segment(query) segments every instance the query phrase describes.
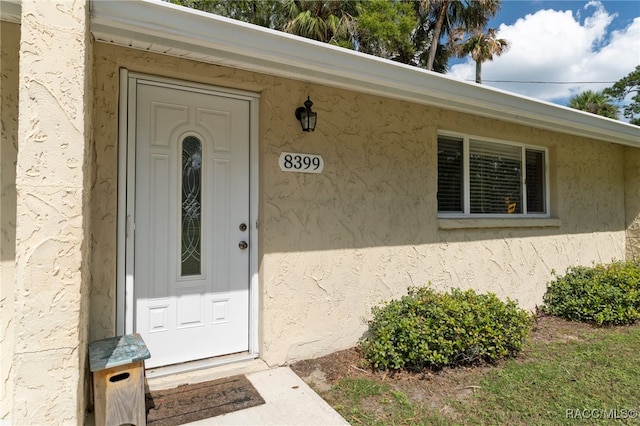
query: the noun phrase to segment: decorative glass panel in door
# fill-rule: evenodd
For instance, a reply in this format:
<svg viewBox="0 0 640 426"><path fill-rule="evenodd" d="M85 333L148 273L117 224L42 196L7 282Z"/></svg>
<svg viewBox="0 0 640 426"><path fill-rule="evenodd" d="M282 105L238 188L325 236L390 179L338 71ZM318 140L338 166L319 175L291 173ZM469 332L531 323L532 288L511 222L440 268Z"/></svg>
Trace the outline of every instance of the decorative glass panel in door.
<svg viewBox="0 0 640 426"><path fill-rule="evenodd" d="M202 157L202 145L199 139L193 136L187 136L182 143L182 200L181 261L181 276L197 275L201 274L201 195L202 183L201 179Z"/></svg>

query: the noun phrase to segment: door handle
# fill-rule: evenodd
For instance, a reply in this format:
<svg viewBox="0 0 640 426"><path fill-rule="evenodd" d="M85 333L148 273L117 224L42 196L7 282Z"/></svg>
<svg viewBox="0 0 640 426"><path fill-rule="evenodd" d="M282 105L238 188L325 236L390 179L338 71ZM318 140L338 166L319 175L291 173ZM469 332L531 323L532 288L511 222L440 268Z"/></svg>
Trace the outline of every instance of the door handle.
<svg viewBox="0 0 640 426"><path fill-rule="evenodd" d="M239 244L239 248L243 250L246 249L247 249L248 245L246 241L240 241Z"/></svg>

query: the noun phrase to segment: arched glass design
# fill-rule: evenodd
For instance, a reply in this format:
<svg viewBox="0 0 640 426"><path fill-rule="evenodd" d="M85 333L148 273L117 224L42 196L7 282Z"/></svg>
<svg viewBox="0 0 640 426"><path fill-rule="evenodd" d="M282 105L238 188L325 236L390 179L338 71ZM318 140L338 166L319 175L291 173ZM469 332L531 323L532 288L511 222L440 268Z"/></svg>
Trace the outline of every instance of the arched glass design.
<svg viewBox="0 0 640 426"><path fill-rule="evenodd" d="M201 222L202 210L201 204L202 182L202 143L197 137L187 136L182 142L182 189L181 218L182 224L181 247L181 276L201 275L201 248L202 231Z"/></svg>

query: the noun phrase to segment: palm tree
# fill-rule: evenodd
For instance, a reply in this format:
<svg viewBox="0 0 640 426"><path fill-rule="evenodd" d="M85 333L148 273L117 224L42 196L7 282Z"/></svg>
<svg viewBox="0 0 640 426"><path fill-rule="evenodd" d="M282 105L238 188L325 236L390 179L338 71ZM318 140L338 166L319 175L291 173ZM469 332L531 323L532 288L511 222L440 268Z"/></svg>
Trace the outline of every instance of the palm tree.
<svg viewBox="0 0 640 426"><path fill-rule="evenodd" d="M461 12L464 7L464 2L456 0L431 0L431 13L435 19L434 20L430 46L428 52L426 66L426 70L433 70L433 67L440 38L454 25L461 21Z"/></svg>
<svg viewBox="0 0 640 426"><path fill-rule="evenodd" d="M459 57L464 57L470 54L476 65L476 83L481 84L482 63L488 60L493 60L494 55L499 56L506 52L509 47L509 43L506 39L497 39L497 30L493 28L488 29L487 32L483 32L480 28L476 28L468 39L461 41L461 29L457 30L455 34L451 39L453 45L451 50Z"/></svg>
<svg viewBox="0 0 640 426"><path fill-rule="evenodd" d="M569 107L594 114L614 119L617 119L618 107L612 103L610 99L602 92L596 92L591 90L587 90L574 96L569 100L568 105Z"/></svg>
<svg viewBox="0 0 640 426"><path fill-rule="evenodd" d="M288 33L349 48L353 48L355 21L354 17L357 16L356 1L352 0L325 1L309 0L286 0L282 5L287 21L284 25L283 30Z"/></svg>
<svg viewBox="0 0 640 426"><path fill-rule="evenodd" d="M468 28L484 28L491 17L495 16L501 6L501 0L422 0L430 3L431 9L431 13L434 19L432 36L426 66L427 70L433 70L435 60L440 40L444 34L452 33L455 27Z"/></svg>

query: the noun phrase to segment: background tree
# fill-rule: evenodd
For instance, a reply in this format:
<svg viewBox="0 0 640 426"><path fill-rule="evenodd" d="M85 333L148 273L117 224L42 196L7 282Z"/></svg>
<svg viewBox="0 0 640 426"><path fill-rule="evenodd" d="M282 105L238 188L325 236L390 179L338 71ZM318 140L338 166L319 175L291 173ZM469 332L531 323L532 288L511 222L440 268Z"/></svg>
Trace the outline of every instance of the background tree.
<svg viewBox="0 0 640 426"><path fill-rule="evenodd" d="M315 0L285 0L282 4L282 9L285 13L286 22L281 30L288 33L353 49L355 45L355 21L357 14L357 0L329 0L325 1Z"/></svg>
<svg viewBox="0 0 640 426"><path fill-rule="evenodd" d="M485 28L489 20L500 10L501 4L501 0L422 0L429 3L429 9L433 20L431 41L427 59L425 66L428 70L433 70L437 51L440 44L440 40L446 35L452 35L455 30L462 28L463 30Z"/></svg>
<svg viewBox="0 0 640 426"><path fill-rule="evenodd" d="M357 27L360 51L425 69L431 44L433 20L430 12L431 0L403 0L399 1L379 0L364 0L359 2L358 9ZM432 70L442 73L447 71L450 54L445 45L438 44Z"/></svg>
<svg viewBox="0 0 640 426"><path fill-rule="evenodd" d="M481 84L482 82L482 62L493 60L494 55L499 56L508 50L510 44L506 39L497 39L497 30L493 28L489 28L485 33L480 28L476 28L467 39L464 38L464 32L459 30L453 33L450 39L452 46L452 52L459 57L465 57L469 54L476 63L475 76L475 82Z"/></svg>
<svg viewBox="0 0 640 426"><path fill-rule="evenodd" d="M623 113L624 117L629 118L631 123L640 127L640 64L631 73L617 82L611 87L604 90L604 94L609 96L619 101L623 101L628 95L635 92L635 94L628 105L624 106Z"/></svg>
<svg viewBox="0 0 640 426"><path fill-rule="evenodd" d="M416 47L413 40L413 33L416 27L418 18L412 4L408 2L403 2L383 0L372 0L364 2L360 2L357 6L358 14L357 22L358 42L357 50L362 52L408 64L417 65L416 58Z"/></svg>
<svg viewBox="0 0 640 426"><path fill-rule="evenodd" d="M612 103L608 97L602 92L597 92L588 90L574 96L569 100L568 105L569 107L594 114L614 119L617 119L618 107Z"/></svg>
<svg viewBox="0 0 640 426"><path fill-rule="evenodd" d="M467 28L484 27L490 18L496 14L501 4L500 0L288 0L168 0L174 3L328 43L356 50L442 73L446 73L451 52L447 43L439 43L456 26Z"/></svg>
<svg viewBox="0 0 640 426"><path fill-rule="evenodd" d="M229 1L219 0L171 0L172 3L199 10L219 15L265 27L272 28L282 27L283 23L277 21L282 21L283 16L282 5L282 1L276 0L263 0L259 1L249 0L233 0Z"/></svg>

